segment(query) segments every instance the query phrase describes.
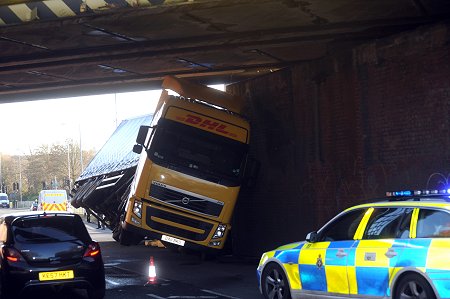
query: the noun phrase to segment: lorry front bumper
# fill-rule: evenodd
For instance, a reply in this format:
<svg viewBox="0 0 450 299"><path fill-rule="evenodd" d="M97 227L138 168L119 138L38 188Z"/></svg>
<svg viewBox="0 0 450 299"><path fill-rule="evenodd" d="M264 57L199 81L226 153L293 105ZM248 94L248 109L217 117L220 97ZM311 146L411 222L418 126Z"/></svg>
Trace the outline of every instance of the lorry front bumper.
<svg viewBox="0 0 450 299"><path fill-rule="evenodd" d="M222 246L212 247L214 246L208 246L194 242L193 241L209 241L208 237L211 231L214 228L214 224L180 216L169 212L158 209L152 206L146 206L146 213L147 217L145 218L147 226L152 229L146 229L127 222L123 222L123 229L146 238L148 240L161 240L163 235L173 236L174 237L186 241L183 247L199 251L211 251L215 252L219 249L222 249L224 240L220 240ZM197 233L177 227L168 225L154 220L153 221L152 216L157 218L173 220L170 222L175 222L172 217L176 217L176 223L186 226L191 226L204 231L204 233Z"/></svg>

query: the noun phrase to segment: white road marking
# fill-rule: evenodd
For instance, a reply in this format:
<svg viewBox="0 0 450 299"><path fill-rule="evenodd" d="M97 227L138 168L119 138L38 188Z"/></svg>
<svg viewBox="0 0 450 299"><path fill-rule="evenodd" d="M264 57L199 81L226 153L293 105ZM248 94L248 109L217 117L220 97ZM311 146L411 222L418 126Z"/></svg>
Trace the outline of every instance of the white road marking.
<svg viewBox="0 0 450 299"><path fill-rule="evenodd" d="M115 262L117 263L105 263L104 266L107 267L113 267L121 264L119 263Z"/></svg>
<svg viewBox="0 0 450 299"><path fill-rule="evenodd" d="M201 291L208 293L216 295L227 298L234 299L240 299L240 298L227 295L216 292L209 290L204 289Z"/></svg>
<svg viewBox="0 0 450 299"><path fill-rule="evenodd" d="M115 282L109 279L105 279L106 282L113 285L120 285L120 283Z"/></svg>
<svg viewBox="0 0 450 299"><path fill-rule="evenodd" d="M158 299L165 299L167 298L162 297L152 294L146 294L146 296L147 296Z"/></svg>

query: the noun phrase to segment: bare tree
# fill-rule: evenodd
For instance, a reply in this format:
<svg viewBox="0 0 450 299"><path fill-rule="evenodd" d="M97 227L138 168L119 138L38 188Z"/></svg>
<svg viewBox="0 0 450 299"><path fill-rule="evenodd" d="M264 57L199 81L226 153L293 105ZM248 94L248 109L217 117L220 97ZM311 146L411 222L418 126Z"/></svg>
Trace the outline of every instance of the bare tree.
<svg viewBox="0 0 450 299"><path fill-rule="evenodd" d="M2 177L8 189L8 194L14 194L15 199L18 199L18 188L20 183L21 192L25 199L34 199L42 189L64 189L69 190L73 183L80 175L82 170L95 154L94 150L88 151L83 151L83 168L80 163L81 157L79 144L68 138L65 145L58 144L50 145L42 145L32 151L27 155L15 156L2 155Z"/></svg>

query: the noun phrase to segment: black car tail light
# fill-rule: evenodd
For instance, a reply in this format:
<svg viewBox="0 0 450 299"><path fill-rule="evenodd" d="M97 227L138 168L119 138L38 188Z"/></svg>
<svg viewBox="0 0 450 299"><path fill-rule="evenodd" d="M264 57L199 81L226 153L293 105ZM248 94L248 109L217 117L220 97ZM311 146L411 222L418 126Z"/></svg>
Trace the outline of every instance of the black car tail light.
<svg viewBox="0 0 450 299"><path fill-rule="evenodd" d="M20 261L21 257L21 256L18 250L12 247L3 247L2 250L3 256L10 262L16 262Z"/></svg>
<svg viewBox="0 0 450 299"><path fill-rule="evenodd" d="M94 257L100 254L100 247L98 243L97 242L93 242L90 244L89 245L84 254L84 257Z"/></svg>

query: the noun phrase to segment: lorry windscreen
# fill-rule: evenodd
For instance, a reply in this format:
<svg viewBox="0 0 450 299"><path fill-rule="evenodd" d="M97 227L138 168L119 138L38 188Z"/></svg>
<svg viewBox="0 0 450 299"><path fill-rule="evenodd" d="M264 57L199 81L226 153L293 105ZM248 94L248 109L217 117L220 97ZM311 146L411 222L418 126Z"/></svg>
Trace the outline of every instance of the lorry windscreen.
<svg viewBox="0 0 450 299"><path fill-rule="evenodd" d="M243 170L244 161L248 148L246 144L215 134L170 120L162 119L158 124L153 137L148 154L149 158L156 164L190 175L206 180L227 186L236 186L240 184Z"/></svg>

